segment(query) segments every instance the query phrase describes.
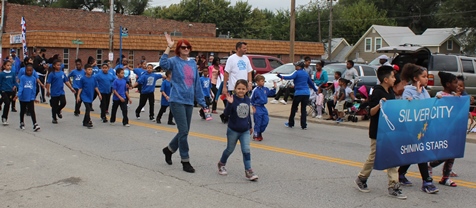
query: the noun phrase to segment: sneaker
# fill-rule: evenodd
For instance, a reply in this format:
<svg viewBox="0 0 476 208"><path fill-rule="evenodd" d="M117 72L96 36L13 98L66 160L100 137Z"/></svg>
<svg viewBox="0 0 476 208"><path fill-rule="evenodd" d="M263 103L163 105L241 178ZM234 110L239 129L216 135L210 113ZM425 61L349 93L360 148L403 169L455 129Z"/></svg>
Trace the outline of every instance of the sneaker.
<svg viewBox="0 0 476 208"><path fill-rule="evenodd" d="M173 152L170 151L168 147L164 147L162 151L165 156L165 160L167 164L172 165L172 156Z"/></svg>
<svg viewBox="0 0 476 208"><path fill-rule="evenodd" d="M78 113L74 113L74 116L79 117L79 114Z"/></svg>
<svg viewBox="0 0 476 208"><path fill-rule="evenodd" d="M125 124L122 126L126 127L130 127L130 124Z"/></svg>
<svg viewBox="0 0 476 208"><path fill-rule="evenodd" d="M337 118L336 121L336 123L340 123L344 121L342 118Z"/></svg>
<svg viewBox="0 0 476 208"><path fill-rule="evenodd" d="M455 182L448 178L442 178L439 182L439 184L448 186L453 187L457 187L457 184Z"/></svg>
<svg viewBox="0 0 476 208"><path fill-rule="evenodd" d="M55 119L53 119L52 122L54 124L58 124L58 121Z"/></svg>
<svg viewBox="0 0 476 208"><path fill-rule="evenodd" d="M440 190L435 186L434 186L432 182L426 182L424 181L421 189L422 191L430 194L434 194L438 192Z"/></svg>
<svg viewBox="0 0 476 208"><path fill-rule="evenodd" d="M369 191L366 181L367 183L367 179L363 180L361 178L357 177L358 178L354 181L357 186L357 187L359 190L360 191L366 193L370 192L370 189Z"/></svg>
<svg viewBox="0 0 476 208"><path fill-rule="evenodd" d="M289 128L293 128L293 126L290 126L288 122L286 122L285 121L284 126Z"/></svg>
<svg viewBox="0 0 476 208"><path fill-rule="evenodd" d="M115 122L110 122L110 125L114 126L115 124Z"/></svg>
<svg viewBox="0 0 476 208"><path fill-rule="evenodd" d="M105 123L109 122L108 121L106 117L104 117L103 119L102 117L102 122Z"/></svg>
<svg viewBox="0 0 476 208"><path fill-rule="evenodd" d="M6 118L2 118L2 123L5 127L6 126L10 124L8 123Z"/></svg>
<svg viewBox="0 0 476 208"><path fill-rule="evenodd" d="M136 113L136 116L137 120L140 120L140 114L138 113Z"/></svg>
<svg viewBox="0 0 476 208"><path fill-rule="evenodd" d="M85 126L89 129L93 128L93 126L92 122L90 122Z"/></svg>
<svg viewBox="0 0 476 208"><path fill-rule="evenodd" d="M247 178L251 181L256 181L258 179L258 175L254 174L253 170L251 169L247 170L245 172L246 179Z"/></svg>
<svg viewBox="0 0 476 208"><path fill-rule="evenodd" d="M63 117L61 112L57 114L58 118L60 119L64 118Z"/></svg>
<svg viewBox="0 0 476 208"><path fill-rule="evenodd" d="M17 112L16 108L12 108L11 112Z"/></svg>
<svg viewBox="0 0 476 208"><path fill-rule="evenodd" d="M220 162L218 164L218 173L221 175L227 175L227 171L225 165Z"/></svg>
<svg viewBox="0 0 476 208"><path fill-rule="evenodd" d="M145 109L143 108L142 107L141 112L145 112Z"/></svg>
<svg viewBox="0 0 476 208"><path fill-rule="evenodd" d="M413 185L411 181L408 180L405 176L406 175L399 175L399 183L404 186L411 186Z"/></svg>
<svg viewBox="0 0 476 208"><path fill-rule="evenodd" d="M388 193L393 197L395 197L399 199L407 199L407 196L403 194L401 189L400 188L399 184L398 183L393 186L395 187L389 187L388 189Z"/></svg>
<svg viewBox="0 0 476 208"><path fill-rule="evenodd" d="M21 122L20 125L20 129L23 130L25 129L25 126L23 122Z"/></svg>
<svg viewBox="0 0 476 208"><path fill-rule="evenodd" d="M272 104L278 104L280 102L278 100L273 99L273 100L269 102Z"/></svg>
<svg viewBox="0 0 476 208"><path fill-rule="evenodd" d="M302 130L307 130L307 127L301 127Z"/></svg>
<svg viewBox="0 0 476 208"><path fill-rule="evenodd" d="M161 120L160 119L156 119L156 123L159 124L161 124Z"/></svg>
<svg viewBox="0 0 476 208"><path fill-rule="evenodd" d="M36 132L40 130L40 126L38 124L34 124L34 127L33 128L35 132Z"/></svg>
<svg viewBox="0 0 476 208"><path fill-rule="evenodd" d="M258 135L257 140L258 141L262 141L263 139L262 135L260 135L262 134Z"/></svg>
<svg viewBox="0 0 476 208"><path fill-rule="evenodd" d="M450 172L450 177L458 177L458 174L457 174L453 171Z"/></svg>
<svg viewBox="0 0 476 208"><path fill-rule="evenodd" d="M322 119L322 116L316 116L317 119Z"/></svg>
<svg viewBox="0 0 476 208"><path fill-rule="evenodd" d="M259 141L258 138L258 136L254 135L253 136L253 141Z"/></svg>
<svg viewBox="0 0 476 208"><path fill-rule="evenodd" d="M150 116L149 119L150 121L155 122L156 121L154 117L152 116Z"/></svg>
<svg viewBox="0 0 476 208"><path fill-rule="evenodd" d="M283 100L280 100L279 102L284 105L287 105L287 102Z"/></svg>

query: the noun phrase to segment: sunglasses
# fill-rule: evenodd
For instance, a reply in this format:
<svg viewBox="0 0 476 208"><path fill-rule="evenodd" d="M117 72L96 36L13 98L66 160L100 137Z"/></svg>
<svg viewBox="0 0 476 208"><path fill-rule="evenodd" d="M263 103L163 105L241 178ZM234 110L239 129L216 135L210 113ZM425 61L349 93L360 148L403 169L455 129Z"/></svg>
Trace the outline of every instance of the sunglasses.
<svg viewBox="0 0 476 208"><path fill-rule="evenodd" d="M189 50L193 47L190 46L181 46L179 47L183 50L187 49Z"/></svg>

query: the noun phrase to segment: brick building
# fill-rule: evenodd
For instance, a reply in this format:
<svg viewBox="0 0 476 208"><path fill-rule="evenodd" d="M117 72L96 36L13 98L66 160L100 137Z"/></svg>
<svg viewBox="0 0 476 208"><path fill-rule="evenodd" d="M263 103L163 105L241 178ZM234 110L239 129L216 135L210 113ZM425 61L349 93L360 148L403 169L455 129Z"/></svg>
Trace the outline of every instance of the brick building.
<svg viewBox="0 0 476 208"><path fill-rule="evenodd" d="M6 3L2 41L3 49L2 54L8 54L11 49L18 49L17 54L22 57L21 45L18 41L18 37L21 33L21 17L25 17L27 28L27 42L30 57L33 52L33 48L47 48L47 58L57 54L64 59L65 69L71 67L76 56L85 62L88 56L93 56L100 63L108 58L109 46L109 13L57 8L51 8ZM144 55L148 61L157 61L165 48L166 44L163 33L167 31L172 34L179 34L174 39L187 38L193 46L192 55L215 53L220 57L228 55L234 48L236 41L244 41L248 43L248 52L254 54L272 55L280 58L285 62L289 60L289 41L253 40L231 39L216 38L216 25L209 23L194 23L152 18L143 16L135 16L114 14L114 58L119 57L119 26L127 27L129 36L123 38L122 53L131 60L134 67ZM322 43L308 42L296 42L295 47L296 60L306 56L310 56L317 59L325 52ZM84 43L78 47L80 53L76 54L76 46L72 41L79 39Z"/></svg>

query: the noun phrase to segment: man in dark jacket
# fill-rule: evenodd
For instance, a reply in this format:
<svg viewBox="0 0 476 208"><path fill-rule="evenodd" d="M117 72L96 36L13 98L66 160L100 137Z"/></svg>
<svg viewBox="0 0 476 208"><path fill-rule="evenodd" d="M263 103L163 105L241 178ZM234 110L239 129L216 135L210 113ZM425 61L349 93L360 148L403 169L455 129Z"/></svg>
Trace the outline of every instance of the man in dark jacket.
<svg viewBox="0 0 476 208"><path fill-rule="evenodd" d="M47 74L48 66L46 63L46 60L45 55L46 49L42 48L40 51L40 52L34 59L33 66L35 70L38 74L39 76L39 80L44 84L45 84L46 74ZM37 88L36 96L41 91L40 101L43 103L46 103L45 93L45 89L39 86Z"/></svg>

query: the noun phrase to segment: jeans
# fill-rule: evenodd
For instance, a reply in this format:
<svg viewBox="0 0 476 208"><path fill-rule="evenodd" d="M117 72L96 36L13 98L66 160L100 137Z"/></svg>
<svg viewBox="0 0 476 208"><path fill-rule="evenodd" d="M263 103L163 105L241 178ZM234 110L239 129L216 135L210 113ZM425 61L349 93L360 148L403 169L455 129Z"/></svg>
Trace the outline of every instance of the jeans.
<svg viewBox="0 0 476 208"><path fill-rule="evenodd" d="M86 125L90 123L91 121L90 114L92 107L92 103L88 103L84 102L85 108L86 108L84 117L83 121L83 125Z"/></svg>
<svg viewBox="0 0 476 208"><path fill-rule="evenodd" d="M101 117L102 119L106 118L106 113L108 110L108 108L110 104L111 93L101 93L102 99L100 104L101 112Z"/></svg>
<svg viewBox="0 0 476 208"><path fill-rule="evenodd" d="M225 150L224 150L221 158L220 161L222 164L226 164L227 160L234 150L238 141L240 141L241 149L243 156L244 167L246 171L247 170L251 169L251 163L250 142L250 134L249 130L244 132L238 132L231 130L233 129L228 128L227 131L227 146Z"/></svg>
<svg viewBox="0 0 476 208"><path fill-rule="evenodd" d="M177 126L178 132L173 139L169 143L168 147L170 151L175 152L179 150L182 163L183 162L189 162L189 153L188 136L190 128L192 114L193 112L193 105L189 105L171 102L170 107L172 113L175 119Z"/></svg>
<svg viewBox="0 0 476 208"><path fill-rule="evenodd" d="M57 120L56 116L61 113L61 111L66 105L66 100L65 95L61 95L56 97L51 97L50 101L50 105L52 108L52 116L53 120Z"/></svg>
<svg viewBox="0 0 476 208"><path fill-rule="evenodd" d="M309 95L295 95L292 104L291 111L288 123L290 127L293 127L294 125L294 119L298 106L299 105L300 105L301 111L301 118L300 120L301 128L307 128L306 117L307 116L306 109L307 106L309 101Z"/></svg>
<svg viewBox="0 0 476 208"><path fill-rule="evenodd" d="M113 100L112 108L111 113L110 122L113 123L116 121L116 115L118 107L120 106L122 112L123 118L122 122L124 126L125 125L128 124L128 111L127 104L128 100L126 98L125 102L121 102L120 100Z"/></svg>
<svg viewBox="0 0 476 208"><path fill-rule="evenodd" d="M153 118L154 116L154 101L155 103L154 93L148 93L146 94L140 94L139 106L137 108L135 112L137 116L138 115L139 115L141 111L141 110L145 105L148 100L149 104L149 118Z"/></svg>
<svg viewBox="0 0 476 208"><path fill-rule="evenodd" d="M33 124L36 124L36 116L34 106L34 101L26 102L20 101L20 123L24 123L24 116L28 110L29 114L30 112L30 116L32 120Z"/></svg>
<svg viewBox="0 0 476 208"><path fill-rule="evenodd" d="M80 102L75 102L75 107L74 114L80 114L80 109L82 101L80 99ZM74 97L75 95L75 101L78 95L79 89L75 89L77 88L74 89L76 93L75 93Z"/></svg>

